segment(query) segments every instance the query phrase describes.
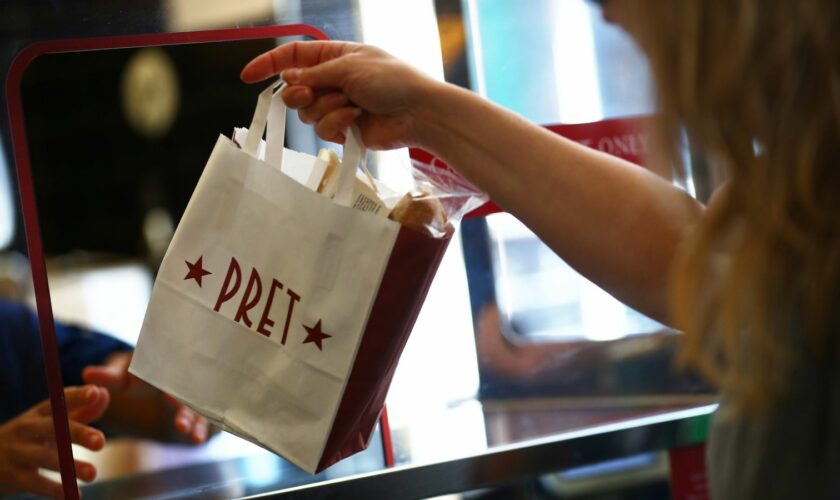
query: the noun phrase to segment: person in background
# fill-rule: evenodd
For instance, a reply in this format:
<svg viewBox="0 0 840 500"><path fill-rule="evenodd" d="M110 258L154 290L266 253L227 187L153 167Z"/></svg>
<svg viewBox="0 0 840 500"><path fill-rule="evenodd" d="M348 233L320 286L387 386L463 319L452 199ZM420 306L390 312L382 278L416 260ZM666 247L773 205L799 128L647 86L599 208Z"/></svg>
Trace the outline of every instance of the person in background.
<svg viewBox="0 0 840 500"><path fill-rule="evenodd" d="M352 123L359 125L365 145L372 150L416 146L434 153L527 225L576 270L639 311L684 330L683 360L704 373L721 388L721 403L711 428L708 460L711 497L717 499L840 498L840 344L837 339L840 288L840 98L840 3L835 0L602 0L603 15L629 32L648 56L658 95L658 137L662 152L678 166L684 150L683 137L729 176L705 207L667 181L627 163L563 139L467 91L432 79L374 47L345 42L301 42L283 45L255 58L241 71L244 82L255 82L280 74L289 85L281 92L285 102L324 139L343 143L343 131Z"/></svg>
<svg viewBox="0 0 840 500"><path fill-rule="evenodd" d="M72 443L94 451L102 449L106 441L106 433L122 433L165 441L184 440L199 444L207 439L210 424L204 418L128 373L132 348L127 344L97 332L58 323L56 331ZM53 497L62 497L61 484L40 475L39 468L58 471L59 467L51 410L49 404L37 316L25 305L0 299L0 457L0 495L24 492ZM76 459L76 474L82 481L92 481L96 476L95 465Z"/></svg>

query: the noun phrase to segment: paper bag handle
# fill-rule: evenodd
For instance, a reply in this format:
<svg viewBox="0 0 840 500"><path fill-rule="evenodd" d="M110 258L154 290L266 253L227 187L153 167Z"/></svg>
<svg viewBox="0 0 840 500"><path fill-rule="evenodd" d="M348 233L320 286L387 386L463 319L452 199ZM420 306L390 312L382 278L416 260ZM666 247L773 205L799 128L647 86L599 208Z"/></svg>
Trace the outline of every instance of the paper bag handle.
<svg viewBox="0 0 840 500"><path fill-rule="evenodd" d="M252 121L247 133L243 150L252 155L256 155L263 135L266 134L265 162L281 171L284 144L286 113L287 108L280 95L286 83L279 78L260 93ZM366 149L361 139L361 134L356 124L351 124L345 132L345 140L343 156L335 186L333 197L334 202L343 206L351 206L353 197L355 173L361 160L368 178L370 174L364 162L366 155Z"/></svg>
<svg viewBox="0 0 840 500"><path fill-rule="evenodd" d="M265 161L273 167L281 169L284 149L287 108L279 94L286 85L284 81L271 96L267 121L266 140Z"/></svg>
<svg viewBox="0 0 840 500"><path fill-rule="evenodd" d="M361 139L361 134L358 128L355 124L351 124L345 132L345 141L343 149L343 156L336 181L336 189L333 197L333 201L338 204L343 206L350 207L353 200L354 182L356 171L360 162L366 157L366 149Z"/></svg>
<svg viewBox="0 0 840 500"><path fill-rule="evenodd" d="M259 94L257 105L246 138L243 150L252 155L256 155L259 147L260 141L265 133L266 137L265 158L266 163L276 168L281 169L284 147L286 112L286 106L279 94L287 83L280 79L271 84Z"/></svg>

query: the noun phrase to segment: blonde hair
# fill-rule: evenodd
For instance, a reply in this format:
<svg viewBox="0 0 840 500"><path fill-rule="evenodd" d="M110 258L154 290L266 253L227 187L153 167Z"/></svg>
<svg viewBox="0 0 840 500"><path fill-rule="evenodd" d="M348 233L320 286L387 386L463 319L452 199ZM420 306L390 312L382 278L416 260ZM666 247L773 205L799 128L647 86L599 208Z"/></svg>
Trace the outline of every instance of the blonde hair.
<svg viewBox="0 0 840 500"><path fill-rule="evenodd" d="M677 326L686 332L682 359L715 381L743 411L759 409L781 390L792 363L791 349L827 349L828 331L837 324L832 315L840 297L840 47L840 3L836 0L628 0L629 27L648 55L657 85L661 110L660 131L675 160L679 158L682 133L714 163L726 169L729 178L718 203L706 213L681 250L674 269L672 309Z"/></svg>

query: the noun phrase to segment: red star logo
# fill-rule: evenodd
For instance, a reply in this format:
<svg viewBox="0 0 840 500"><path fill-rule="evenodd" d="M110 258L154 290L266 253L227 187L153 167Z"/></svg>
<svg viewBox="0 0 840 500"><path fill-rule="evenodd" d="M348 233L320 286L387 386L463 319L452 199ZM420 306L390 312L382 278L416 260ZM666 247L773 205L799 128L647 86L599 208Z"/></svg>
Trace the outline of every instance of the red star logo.
<svg viewBox="0 0 840 500"><path fill-rule="evenodd" d="M321 320L319 320L314 327L310 327L303 325L304 328L307 332L307 336L303 343L304 344L309 343L313 343L317 346L319 350L322 350L322 341L332 336L325 333L321 330Z"/></svg>
<svg viewBox="0 0 840 500"><path fill-rule="evenodd" d="M189 269L187 274L183 280L194 279L200 288L202 285L202 280L203 276L208 275L213 273L204 269L203 266L203 256L200 256L198 260L194 263L184 260Z"/></svg>

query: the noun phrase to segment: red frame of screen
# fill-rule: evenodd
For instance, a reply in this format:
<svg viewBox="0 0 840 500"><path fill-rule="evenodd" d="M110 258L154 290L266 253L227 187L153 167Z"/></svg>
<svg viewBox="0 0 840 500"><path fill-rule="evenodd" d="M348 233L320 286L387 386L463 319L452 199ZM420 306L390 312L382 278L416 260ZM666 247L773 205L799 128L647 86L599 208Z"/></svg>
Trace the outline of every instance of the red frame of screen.
<svg viewBox="0 0 840 500"><path fill-rule="evenodd" d="M30 158L21 98L21 84L24 73L35 59L46 54L85 51L247 40L296 36L305 36L318 40L329 40L328 36L316 28L304 24L283 25L173 33L149 34L44 41L33 43L20 51L10 65L6 86L13 153L17 173L19 194L36 301L49 394L56 437L62 483L66 498L78 499L78 494L60 366L55 336L54 323L35 196L30 167ZM381 422L384 442L390 443L390 433L385 420ZM388 445L384 451L387 466L393 465L393 452Z"/></svg>

